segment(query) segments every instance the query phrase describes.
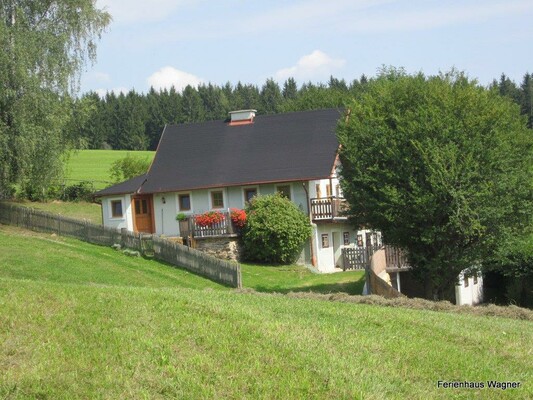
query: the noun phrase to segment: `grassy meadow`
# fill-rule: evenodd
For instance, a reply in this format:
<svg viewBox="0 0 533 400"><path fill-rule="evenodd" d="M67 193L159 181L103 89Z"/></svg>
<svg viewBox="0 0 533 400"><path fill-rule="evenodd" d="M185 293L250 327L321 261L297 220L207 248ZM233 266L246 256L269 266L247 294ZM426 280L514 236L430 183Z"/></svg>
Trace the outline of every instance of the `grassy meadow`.
<svg viewBox="0 0 533 400"><path fill-rule="evenodd" d="M102 225L102 216L101 205L97 203L91 203L82 201L76 202L66 202L58 200L55 200L47 202L33 202L25 200L21 200L10 202L12 204L33 208L52 213L61 215L72 218L83 220L87 220L95 224Z"/></svg>
<svg viewBox="0 0 533 400"><path fill-rule="evenodd" d="M64 238L0 226L0 317L0 398L82 399L91 398L262 398L446 399L450 398L525 399L533 397L533 323L528 321L321 301L277 295L244 293L228 289L186 272L149 260L128 257L117 251ZM489 380L520 381L519 389L437 389L437 380L483 382Z"/></svg>
<svg viewBox="0 0 533 400"><path fill-rule="evenodd" d="M96 189L102 189L111 184L111 180L109 171L113 162L124 157L128 154L135 157L152 159L155 155L155 151L137 151L115 150L78 150L70 154L66 168L66 177L68 185L81 181L92 181Z"/></svg>

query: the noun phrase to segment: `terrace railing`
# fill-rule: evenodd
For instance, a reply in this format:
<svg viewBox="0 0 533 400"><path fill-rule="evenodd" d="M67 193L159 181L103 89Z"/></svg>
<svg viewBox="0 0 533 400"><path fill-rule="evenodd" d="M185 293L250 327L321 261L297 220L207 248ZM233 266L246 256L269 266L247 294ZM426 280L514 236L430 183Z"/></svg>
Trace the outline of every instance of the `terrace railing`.
<svg viewBox="0 0 533 400"><path fill-rule="evenodd" d="M347 219L342 213L346 208L346 203L344 199L333 196L323 198L314 198L310 199L312 219L315 220L324 220L343 219Z"/></svg>
<svg viewBox="0 0 533 400"><path fill-rule="evenodd" d="M378 249L383 248L385 252L386 265L386 269L395 271L399 269L406 270L410 268L410 265L405 252L398 248L386 245L382 246L376 245L378 246L354 247L346 247L342 249L343 265L343 270L358 269L363 269L370 265L371 259L373 255Z"/></svg>
<svg viewBox="0 0 533 400"><path fill-rule="evenodd" d="M194 237L206 237L221 236L237 234L237 233L233 226L229 212L223 212L224 219L219 222L211 224L208 226L203 226L199 225L196 221L195 216L191 216L189 219L189 233Z"/></svg>
<svg viewBox="0 0 533 400"><path fill-rule="evenodd" d="M406 269L410 268L409 262L405 253L402 249L395 247L389 246L385 246L385 253L387 269Z"/></svg>

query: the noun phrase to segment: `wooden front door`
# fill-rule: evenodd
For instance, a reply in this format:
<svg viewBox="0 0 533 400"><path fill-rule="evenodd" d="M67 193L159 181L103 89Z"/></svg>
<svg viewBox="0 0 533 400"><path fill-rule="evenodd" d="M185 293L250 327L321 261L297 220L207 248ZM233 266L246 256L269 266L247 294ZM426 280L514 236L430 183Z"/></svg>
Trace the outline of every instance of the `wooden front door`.
<svg viewBox="0 0 533 400"><path fill-rule="evenodd" d="M134 216L134 230L137 232L154 233L153 206L152 195L140 195L132 198L132 205Z"/></svg>

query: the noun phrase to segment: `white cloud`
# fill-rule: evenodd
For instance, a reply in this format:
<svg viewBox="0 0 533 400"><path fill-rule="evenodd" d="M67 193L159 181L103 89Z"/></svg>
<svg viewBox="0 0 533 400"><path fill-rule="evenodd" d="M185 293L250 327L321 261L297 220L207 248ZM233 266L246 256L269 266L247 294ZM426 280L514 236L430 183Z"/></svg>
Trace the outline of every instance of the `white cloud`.
<svg viewBox="0 0 533 400"><path fill-rule="evenodd" d="M306 81L309 80L319 80L327 78L336 70L343 67L346 62L344 59L335 59L319 50L314 50L313 52L300 58L294 66L278 70L275 74L275 78L278 80L284 80L290 77L300 80Z"/></svg>
<svg viewBox="0 0 533 400"><path fill-rule="evenodd" d="M99 8L105 7L112 16L114 21L121 23L130 23L140 21L148 22L151 21L157 21L165 18L183 4L186 3L186 0L97 0L97 4Z"/></svg>
<svg viewBox="0 0 533 400"><path fill-rule="evenodd" d="M202 83L202 79L194 75L177 69L170 66L165 66L151 75L147 80L149 86L153 86L157 90L166 88L170 89L173 85L177 91L181 91L188 85L195 87Z"/></svg>

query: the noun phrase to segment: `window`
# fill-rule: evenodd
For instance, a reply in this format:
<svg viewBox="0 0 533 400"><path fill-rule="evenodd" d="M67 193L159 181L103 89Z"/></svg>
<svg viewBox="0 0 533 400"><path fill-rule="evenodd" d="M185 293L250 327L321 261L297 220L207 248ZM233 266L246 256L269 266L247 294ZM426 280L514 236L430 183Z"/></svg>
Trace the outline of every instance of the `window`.
<svg viewBox="0 0 533 400"><path fill-rule="evenodd" d="M289 200L291 200L291 194L290 185L283 185L281 186L277 186L276 191L277 189L277 192L281 194L281 195Z"/></svg>
<svg viewBox="0 0 533 400"><path fill-rule="evenodd" d="M363 247L363 236L360 234L358 234L357 237L357 246L359 247Z"/></svg>
<svg viewBox="0 0 533 400"><path fill-rule="evenodd" d="M190 194L180 194L179 196L178 194L179 210L182 211L190 211L191 209L191 207Z"/></svg>
<svg viewBox="0 0 533 400"><path fill-rule="evenodd" d="M340 185L337 184L335 188L336 196L337 198L341 198L342 196Z"/></svg>
<svg viewBox="0 0 533 400"><path fill-rule="evenodd" d="M316 197L320 199L322 197L321 192L321 186L320 184L316 184Z"/></svg>
<svg viewBox="0 0 533 400"><path fill-rule="evenodd" d="M465 274L464 277L464 286L465 288L469 286L469 276Z"/></svg>
<svg viewBox="0 0 533 400"><path fill-rule="evenodd" d="M343 235L343 239L344 245L349 245L350 243L350 237L349 232L344 232Z"/></svg>
<svg viewBox="0 0 533 400"><path fill-rule="evenodd" d="M135 214L137 215L148 214L148 203L146 199L136 199L134 200L135 208Z"/></svg>
<svg viewBox="0 0 533 400"><path fill-rule="evenodd" d="M211 204L212 208L224 208L224 204L223 193L222 191L212 191L211 194Z"/></svg>
<svg viewBox="0 0 533 400"><path fill-rule="evenodd" d="M245 188L244 191L244 198L245 204L250 202L252 199L253 198L257 196L257 188Z"/></svg>
<svg viewBox="0 0 533 400"><path fill-rule="evenodd" d="M476 272L473 276L473 283L474 285L478 284L478 275Z"/></svg>
<svg viewBox="0 0 533 400"><path fill-rule="evenodd" d="M329 235L327 234L322 234L321 238L322 240L322 248L329 248Z"/></svg>
<svg viewBox="0 0 533 400"><path fill-rule="evenodd" d="M112 218L122 218L123 216L122 205L122 201L120 200L112 200L111 203L111 212Z"/></svg>
<svg viewBox="0 0 533 400"><path fill-rule="evenodd" d="M366 246L368 247L372 246L372 244L371 233L367 232L366 235Z"/></svg>

